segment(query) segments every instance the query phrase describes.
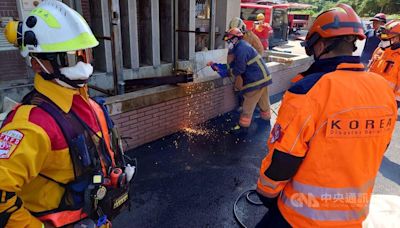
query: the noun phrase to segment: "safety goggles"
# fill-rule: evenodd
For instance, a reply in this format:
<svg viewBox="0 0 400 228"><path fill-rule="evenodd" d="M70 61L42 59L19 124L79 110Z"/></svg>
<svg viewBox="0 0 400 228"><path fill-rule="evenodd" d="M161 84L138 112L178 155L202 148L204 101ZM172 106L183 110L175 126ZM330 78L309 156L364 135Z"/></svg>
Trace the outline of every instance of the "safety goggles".
<svg viewBox="0 0 400 228"><path fill-rule="evenodd" d="M67 52L51 53L32 53L32 55L40 59L48 60L54 62L55 62L61 67L68 67L76 65L78 62L82 62L91 64L93 60L92 49L84 49L80 50Z"/></svg>
<svg viewBox="0 0 400 228"><path fill-rule="evenodd" d="M397 36L400 36L400 34L394 33L392 33L388 30L384 30L382 31L380 32L382 33L378 33L378 35L380 39L385 41L388 40L389 40Z"/></svg>
<svg viewBox="0 0 400 228"><path fill-rule="evenodd" d="M229 39L230 41L233 37L233 35L228 33L229 32L226 32L223 37L223 40L227 42L229 42Z"/></svg>
<svg viewBox="0 0 400 228"><path fill-rule="evenodd" d="M92 53L92 49L82 49L84 50L79 50L70 52L62 53L58 56L60 56L59 61L60 59L60 65L64 67L69 66L73 66L77 64L79 62L90 63L88 64L92 63L93 57Z"/></svg>

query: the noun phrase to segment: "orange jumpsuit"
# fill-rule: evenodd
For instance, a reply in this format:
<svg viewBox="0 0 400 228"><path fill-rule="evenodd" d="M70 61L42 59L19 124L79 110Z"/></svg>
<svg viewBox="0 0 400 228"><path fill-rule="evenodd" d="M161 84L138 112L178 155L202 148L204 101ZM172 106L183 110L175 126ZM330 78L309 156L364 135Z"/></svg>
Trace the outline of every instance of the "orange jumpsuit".
<svg viewBox="0 0 400 228"><path fill-rule="evenodd" d="M369 70L371 72L377 73L385 78L395 94L396 101L400 102L400 44L385 49L381 56L375 59L371 64Z"/></svg>
<svg viewBox="0 0 400 228"><path fill-rule="evenodd" d="M257 192L267 199L276 198L279 211L285 220L293 227L359 227L368 214L369 201L372 191L375 178L379 169L384 153L390 142L397 117L397 110L392 91L384 80L376 74L365 72L359 57L349 56L315 61L318 69L306 75L286 92L283 98L276 123L271 133L268 143L269 152L262 162L259 178L257 184Z"/></svg>

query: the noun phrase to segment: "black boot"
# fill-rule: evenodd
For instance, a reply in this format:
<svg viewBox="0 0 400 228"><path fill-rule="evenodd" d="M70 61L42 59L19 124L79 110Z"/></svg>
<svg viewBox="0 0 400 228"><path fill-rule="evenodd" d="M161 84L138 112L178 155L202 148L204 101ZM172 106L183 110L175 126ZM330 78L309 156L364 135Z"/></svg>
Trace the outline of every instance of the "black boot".
<svg viewBox="0 0 400 228"><path fill-rule="evenodd" d="M237 136L238 137L244 137L248 134L249 128L250 127L244 127L237 124L235 127L231 128L230 133Z"/></svg>

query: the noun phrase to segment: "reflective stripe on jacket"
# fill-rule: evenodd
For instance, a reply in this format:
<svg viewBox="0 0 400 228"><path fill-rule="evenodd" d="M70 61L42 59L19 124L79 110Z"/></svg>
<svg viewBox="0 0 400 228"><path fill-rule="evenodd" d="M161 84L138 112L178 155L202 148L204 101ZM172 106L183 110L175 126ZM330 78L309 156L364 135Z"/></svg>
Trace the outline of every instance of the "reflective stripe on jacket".
<svg viewBox="0 0 400 228"><path fill-rule="evenodd" d="M275 126L271 132L268 142L269 153L263 160L257 185L257 191L266 197L272 198L278 197L278 207L284 218L294 227L359 227L368 214L369 200L372 192L373 184L386 148L390 142L397 116L397 108L392 91L384 80L377 75L364 71L364 67L356 57L339 57L328 60L321 60L314 63L322 68L328 68L334 63L336 69L331 72L314 72L306 75L289 89L284 95ZM286 159L298 159L299 163L292 175L278 180L275 175L287 172L290 167L274 162L279 153Z"/></svg>
<svg viewBox="0 0 400 228"><path fill-rule="evenodd" d="M230 66L231 66L232 72L235 77L241 75L243 79L243 87L241 92L247 92L261 88L268 85L272 83L271 77L265 63L264 59L258 54L254 48L249 45L246 41L240 40L239 42L232 51L235 57Z"/></svg>

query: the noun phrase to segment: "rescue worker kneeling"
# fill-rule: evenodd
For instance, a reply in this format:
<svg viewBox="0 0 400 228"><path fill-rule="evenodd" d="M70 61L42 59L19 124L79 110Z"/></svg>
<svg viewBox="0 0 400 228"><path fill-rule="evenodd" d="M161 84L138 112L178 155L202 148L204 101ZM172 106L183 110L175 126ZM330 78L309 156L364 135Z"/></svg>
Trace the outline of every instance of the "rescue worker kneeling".
<svg viewBox="0 0 400 228"><path fill-rule="evenodd" d="M365 39L360 19L350 6L341 3L337 7L321 13L316 19L306 36L305 47L308 55L314 55L315 61L302 78L292 86L285 94L278 114L277 121L272 130L268 142L269 152L262 162L257 187L258 194L269 210L257 227L360 227L368 212L369 202L375 179L385 152L391 140L397 116L397 110L393 92L381 76L365 71L359 56L352 56L356 39Z"/></svg>
<svg viewBox="0 0 400 228"><path fill-rule="evenodd" d="M400 20L393 20L384 26L380 35L380 39L382 40L382 43L387 43L382 50L379 46L374 53L379 53L380 51L379 57L375 57L372 61L368 71L372 72L377 73L385 78L395 94L395 98L397 103L397 107L400 107Z"/></svg>
<svg viewBox="0 0 400 228"><path fill-rule="evenodd" d="M242 112L240 116L239 124L232 131L233 133L241 135L247 134L256 105L258 104L260 108L260 115L262 123L259 123L263 126L266 125L271 117L268 91L267 86L272 83L271 77L267 68L264 60L250 44L243 40L243 33L237 28L232 28L226 32L224 39L228 44L230 51L234 56L233 60L230 64L230 72L234 77L243 77L243 85L240 91L244 99Z"/></svg>
<svg viewBox="0 0 400 228"><path fill-rule="evenodd" d="M59 227L79 222L87 217L94 227L106 226L122 209L127 207L129 202L129 183L134 168L126 165L117 132L104 107L88 97L86 84L93 71L91 64L91 48L99 45L88 25L78 13L59 1L45 0L33 10L24 22L11 22L7 25L5 34L7 39L20 48L22 56L31 58L32 67L36 74L34 80L34 90L24 97L22 103L9 113L0 131L0 227Z"/></svg>

